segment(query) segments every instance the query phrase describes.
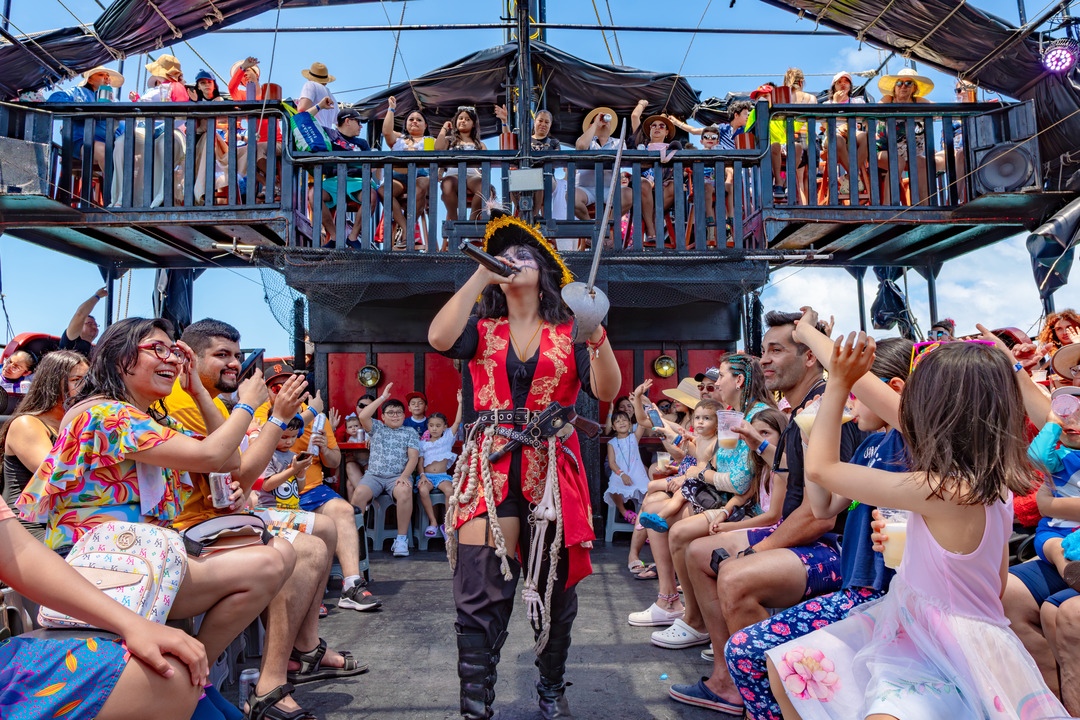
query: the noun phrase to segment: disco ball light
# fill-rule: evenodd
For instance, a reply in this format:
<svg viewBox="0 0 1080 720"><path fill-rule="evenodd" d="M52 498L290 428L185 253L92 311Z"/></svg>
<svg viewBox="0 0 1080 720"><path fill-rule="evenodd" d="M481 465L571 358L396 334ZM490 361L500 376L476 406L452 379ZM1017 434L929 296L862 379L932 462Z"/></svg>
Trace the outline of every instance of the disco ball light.
<svg viewBox="0 0 1080 720"><path fill-rule="evenodd" d="M1072 39L1064 38L1054 41L1045 47L1042 56L1042 63L1045 69L1054 73L1064 73L1070 71L1077 63L1080 58L1080 45Z"/></svg>

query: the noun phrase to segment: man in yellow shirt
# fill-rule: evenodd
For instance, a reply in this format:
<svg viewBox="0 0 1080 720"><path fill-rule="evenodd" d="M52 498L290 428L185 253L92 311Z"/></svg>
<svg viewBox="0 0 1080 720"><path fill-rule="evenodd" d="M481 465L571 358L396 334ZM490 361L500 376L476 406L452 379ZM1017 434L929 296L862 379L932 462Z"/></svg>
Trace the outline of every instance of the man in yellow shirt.
<svg viewBox="0 0 1080 720"><path fill-rule="evenodd" d="M304 477L300 490L300 508L333 520L337 533L336 554L344 575L343 592L339 607L362 610L375 609L369 606L373 600L364 588L359 569L359 537L356 527L353 506L323 483L323 467L336 468L341 464L341 453L332 429L337 424L334 410L330 409L331 417L321 432L315 432L316 418L323 410L322 398L317 394L309 403L302 413L305 425L303 434L299 436L290 451L299 454L310 451L313 460ZM285 381L294 376L291 366L276 364L267 368L267 384L270 400L255 411L256 422L266 415Z"/></svg>
<svg viewBox="0 0 1080 720"><path fill-rule="evenodd" d="M255 702L288 683L295 684L328 678L352 676L368 670L347 653L328 650L318 633L318 613L332 561L330 549L337 543L334 525L317 516L313 518L311 534L295 533L290 536L291 547L275 539L293 572L269 605L261 676L251 698ZM207 318L187 327L180 339L194 351L196 366L188 368L212 397L236 390L241 359L238 331L229 324ZM265 469L285 427L302 404L307 382L295 375L281 386L259 435L242 454L240 470L232 474L236 500L247 497L257 479ZM182 377L164 402L169 415L194 432L207 435L230 414L219 399L198 404L181 386ZM193 494L173 524L182 529L210 516L228 514L241 505L221 509L213 508L206 476L193 476ZM284 695L273 705L286 713L300 710L290 695ZM255 414L254 408L238 405L233 411Z"/></svg>

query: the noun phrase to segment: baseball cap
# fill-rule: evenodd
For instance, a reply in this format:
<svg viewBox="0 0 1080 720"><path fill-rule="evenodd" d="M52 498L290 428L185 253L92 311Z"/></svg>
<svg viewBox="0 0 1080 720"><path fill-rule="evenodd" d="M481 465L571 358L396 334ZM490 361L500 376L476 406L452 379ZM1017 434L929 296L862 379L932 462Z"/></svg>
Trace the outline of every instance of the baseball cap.
<svg viewBox="0 0 1080 720"><path fill-rule="evenodd" d="M705 372L696 374L693 379L699 383L705 380L706 378L715 382L719 377L719 368L715 367L710 367Z"/></svg>
<svg viewBox="0 0 1080 720"><path fill-rule="evenodd" d="M349 108L339 111L336 123L340 125L345 119L353 118L359 122L363 122L359 111L353 108Z"/></svg>

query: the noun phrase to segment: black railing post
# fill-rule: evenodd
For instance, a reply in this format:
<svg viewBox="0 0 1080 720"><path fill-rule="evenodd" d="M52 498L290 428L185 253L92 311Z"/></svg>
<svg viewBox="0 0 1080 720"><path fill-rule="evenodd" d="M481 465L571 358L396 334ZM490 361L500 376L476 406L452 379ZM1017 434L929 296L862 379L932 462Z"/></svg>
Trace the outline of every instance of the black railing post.
<svg viewBox="0 0 1080 720"><path fill-rule="evenodd" d="M770 107L768 99L760 99L755 103L754 118L754 128L756 139L755 145L760 155L760 170L756 195L760 197L763 208L772 208L774 204L772 190L773 180L770 135L769 131L770 115ZM740 200L736 196L736 204ZM737 243L737 247L741 247L741 243ZM738 215L742 212L737 210Z"/></svg>

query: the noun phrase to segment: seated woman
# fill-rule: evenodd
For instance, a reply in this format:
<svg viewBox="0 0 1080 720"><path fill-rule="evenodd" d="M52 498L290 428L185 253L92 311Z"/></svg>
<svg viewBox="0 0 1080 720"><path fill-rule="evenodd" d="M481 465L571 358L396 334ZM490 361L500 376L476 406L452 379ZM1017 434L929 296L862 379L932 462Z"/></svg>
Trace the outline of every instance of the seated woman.
<svg viewBox="0 0 1080 720"><path fill-rule="evenodd" d="M938 173L946 173L948 168L945 134L949 134L952 138L953 154L956 181L951 184L958 203L967 202L966 183L958 179L966 177L966 157L963 138L962 123L958 118L954 118L950 128L943 128L943 136L940 141L939 145L941 149L935 154L935 165ZM954 88L955 102L960 103L977 103L978 87L968 82L958 79Z"/></svg>
<svg viewBox="0 0 1080 720"><path fill-rule="evenodd" d="M23 520L46 523L45 542L51 548L62 552L95 525L114 520L162 525L178 514L191 487L187 472L226 472L239 468L238 447L251 418L239 410L202 440L172 428L170 420L150 408L169 394L178 375L194 357L189 348L172 343L172 325L163 319L128 318L113 324L98 341L89 371L59 426L59 437L16 504ZM240 632L266 607L291 572L296 558L288 544L275 538L266 546L254 546L189 559L186 574L169 616L175 620L205 614L197 636L208 656L216 659ZM258 406L267 395L259 372L238 388L239 406ZM218 699L210 686L207 702ZM240 501L240 490L233 491L233 503Z"/></svg>
<svg viewBox="0 0 1080 720"><path fill-rule="evenodd" d="M3 471L0 481L3 499L9 506L13 506L35 472L48 455L56 440L66 401L75 394L88 370L87 358L73 350L58 350L45 355L25 396L10 419L0 430L0 449L3 453ZM44 543L45 533L44 523L19 521L34 538Z"/></svg>
<svg viewBox="0 0 1080 720"><path fill-rule="evenodd" d="M397 101L393 95L388 100L388 110L383 120L382 129L383 136L391 150L396 152L425 150L425 142L431 137L427 134L428 124L422 112L414 110L407 115L402 132L395 131L394 126ZM417 217L427 209L427 201L429 189L429 169L418 167L416 172L415 187L415 195L412 199ZM394 167L393 173L392 192L394 198L399 204L407 192L408 175L406 166ZM395 249L405 249L404 236L401 243L395 242ZM434 148L434 140L429 144Z"/></svg>
<svg viewBox="0 0 1080 720"><path fill-rule="evenodd" d="M841 71L834 76L829 91L829 98L824 104L866 104L865 96L852 97L853 81L851 74L845 71ZM838 120L836 124L837 146L838 144L837 160L847 174L851 178L850 162L848 148L849 137L847 121ZM861 173L868 165L868 140L867 131L856 129L857 166ZM824 152L828 150L828 138L826 133Z"/></svg>
<svg viewBox="0 0 1080 720"><path fill-rule="evenodd" d="M144 717L186 720L191 717L208 677L208 657L202 644L182 631L153 623L112 600L19 525L7 504L0 499L0 579L23 596L119 636L115 640L107 637L89 638L57 637L43 638L20 636L0 642L0 696L3 700L4 718L69 718L73 720L115 720Z"/></svg>
<svg viewBox="0 0 1080 720"><path fill-rule="evenodd" d="M1080 314L1069 307L1060 311L1051 313L1047 316L1036 340L1038 354L1043 358L1040 362L1047 368L1047 378L1053 387L1057 387L1071 384L1071 377L1058 375L1050 364L1054 354L1063 347L1080 341Z"/></svg>
<svg viewBox="0 0 1080 720"><path fill-rule="evenodd" d="M458 107L453 121L444 124L435 143L435 151L471 151L488 149L479 137L479 122L475 107ZM458 220L458 195L459 191L458 168L447 168L442 174L442 199L447 212L447 218L452 221ZM468 168L466 175L466 187L473 195L470 216L470 220L479 217L483 199L482 174L480 170L475 168Z"/></svg>
<svg viewBox="0 0 1080 720"><path fill-rule="evenodd" d="M74 102L79 103L114 102L112 90L120 88L124 82L124 77L120 73L98 65L83 73L83 81L69 91L61 91L51 94L48 98L48 102ZM105 143L107 135L107 124L105 120L99 120L94 125L92 160L94 171L103 172L105 161ZM76 163L81 163L83 154L85 125L82 121L72 123L72 153ZM115 146L123 145L120 139L124 132L125 123L121 121L116 124L115 135ZM83 174L84 182L89 182L90 174L88 171ZM119 177L118 166L114 166L113 173L114 177ZM109 88L105 94L100 91L104 88Z"/></svg>
<svg viewBox="0 0 1080 720"><path fill-rule="evenodd" d="M675 125L666 115L651 115L642 124L641 117L649 101L642 99L638 103L631 115L631 129L633 133L633 145L639 150L659 151L661 164L666 163L672 158L676 151L682 149L682 143L673 139L675 135ZM665 213L674 203L675 184L673 168L667 167L662 170L663 196L663 209ZM651 166L642 170L642 193L654 194L654 188L657 181L657 173L655 168Z"/></svg>
<svg viewBox="0 0 1080 720"><path fill-rule="evenodd" d="M530 141L531 150L535 152L556 152L561 150L561 143L549 134L552 127L552 114L547 110L537 110L533 117L533 129ZM534 191L532 195L534 216L543 216L544 204L544 191ZM506 107L497 105L494 110L497 117L501 122L503 133L508 133L510 129ZM514 201L517 206L519 193L514 193Z"/></svg>
<svg viewBox="0 0 1080 720"><path fill-rule="evenodd" d="M228 88L230 97L236 101L247 101L247 84L253 84L258 88L260 76L259 60L250 56L244 60L235 62L231 68ZM255 100L262 100L261 94L257 89Z"/></svg>
<svg viewBox="0 0 1080 720"><path fill-rule="evenodd" d="M886 75L879 80L878 86L882 94L881 104L933 103L924 96L933 90L934 84L930 79L919 75L914 69L904 68L896 75ZM928 196L925 137L922 131L921 122L916 124L916 136L914 140L917 156L914 160L918 179L918 188L921 199ZM909 169L909 147L906 122L898 122L896 127L897 157L897 167L895 171L900 174ZM884 129L878 133L877 142L879 172L890 172L888 146L888 138ZM891 204L891 182L886 181L882 193L882 204ZM920 199L912 198L913 202L917 204Z"/></svg>

